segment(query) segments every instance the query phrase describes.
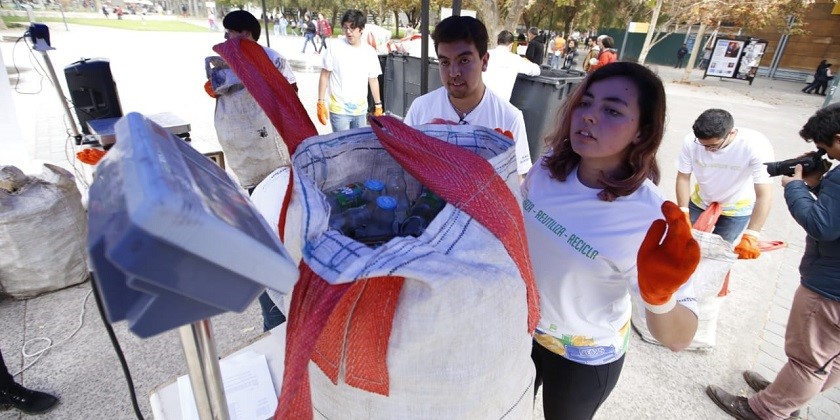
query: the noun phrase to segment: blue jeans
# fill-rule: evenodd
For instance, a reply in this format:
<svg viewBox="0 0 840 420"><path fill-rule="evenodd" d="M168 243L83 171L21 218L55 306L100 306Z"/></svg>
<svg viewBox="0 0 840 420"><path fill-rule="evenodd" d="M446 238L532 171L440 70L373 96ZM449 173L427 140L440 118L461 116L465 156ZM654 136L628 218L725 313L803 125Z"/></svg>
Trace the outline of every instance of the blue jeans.
<svg viewBox="0 0 840 420"><path fill-rule="evenodd" d="M286 321L286 317L271 299L265 290L258 298L261 307L264 326L264 331L268 331L281 324Z"/></svg>
<svg viewBox="0 0 840 420"><path fill-rule="evenodd" d="M727 216L721 215L718 220L713 231L713 233L718 235L728 242L734 244L734 242L747 226L750 220L751 216ZM705 210L691 202L689 202L689 213L692 224L696 222L700 215Z"/></svg>
<svg viewBox="0 0 840 420"><path fill-rule="evenodd" d="M366 115L362 114L362 115L355 116L330 113L330 121L333 132L343 131L352 128L366 127Z"/></svg>
<svg viewBox="0 0 840 420"><path fill-rule="evenodd" d="M306 32L304 36L305 38L304 44L303 48L302 53L305 53L307 45L307 44L311 42L316 52L318 51L318 48L314 41L315 34L311 32Z"/></svg>

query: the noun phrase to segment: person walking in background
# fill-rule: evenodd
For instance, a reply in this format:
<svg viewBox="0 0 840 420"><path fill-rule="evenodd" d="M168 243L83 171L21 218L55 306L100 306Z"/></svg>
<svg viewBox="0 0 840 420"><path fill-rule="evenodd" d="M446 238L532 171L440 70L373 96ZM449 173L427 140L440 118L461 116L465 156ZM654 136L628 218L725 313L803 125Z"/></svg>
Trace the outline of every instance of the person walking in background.
<svg viewBox="0 0 840 420"><path fill-rule="evenodd" d="M781 180L784 190L784 197L791 215L806 232L804 253L799 266L800 283L794 295L785 332L785 353L787 360L772 383L751 370L742 373L748 385L758 393L748 398L731 394L716 385L708 385L706 393L726 413L738 419L777 419L798 418L798 411L817 395L840 384L840 267L840 171L837 167L825 174L830 163L823 160L828 165L820 165L809 173L803 173L802 165L797 165L793 176L783 176ZM816 112L805 124L798 134L807 142L812 142L832 160L840 160L840 104L833 104Z"/></svg>
<svg viewBox="0 0 840 420"><path fill-rule="evenodd" d="M828 83L833 80L834 76L831 70L832 65L833 64L829 63L826 65L825 76L821 83L817 89L817 94L822 96L826 96L826 91L828 87Z"/></svg>
<svg viewBox="0 0 840 420"><path fill-rule="evenodd" d="M598 57L600 53L600 46L598 45L597 36L590 36L586 38L587 48L588 46L587 54L583 62L583 68L588 74L590 71L590 69L593 62L597 62Z"/></svg>
<svg viewBox="0 0 840 420"><path fill-rule="evenodd" d="M524 118L521 111L514 106L506 99L488 89L483 80L483 72L487 70L489 58L488 50L489 38L486 27L480 20L467 16L450 16L436 25L432 35L439 62L439 75L443 86L415 99L406 113L404 122L409 125L418 125L430 123L444 123L481 126L509 132L514 143L518 174L523 177L532 166Z"/></svg>
<svg viewBox="0 0 840 420"><path fill-rule="evenodd" d="M374 115L381 116L383 111L380 95L378 76L382 73L380 64L375 50L367 43L362 41L361 36L366 24L366 18L364 12L354 9L348 9L340 19L345 38L334 43L324 56L318 87L317 115L320 123L326 125L328 120L334 132L366 126L366 116L368 108L367 96L369 87L375 103Z"/></svg>
<svg viewBox="0 0 840 420"><path fill-rule="evenodd" d="M284 14L279 16L278 22L280 29L280 35L285 36L289 35L288 34L288 30L287 29L289 25L289 21Z"/></svg>
<svg viewBox="0 0 840 420"><path fill-rule="evenodd" d="M828 67L831 65L826 60L822 60L818 65L813 76L813 81L804 88L803 87L802 92L807 93L813 93L822 83L824 78L827 82Z"/></svg>
<svg viewBox="0 0 840 420"><path fill-rule="evenodd" d="M279 36L280 34L280 16L278 15L274 16L273 25L273 31L275 36Z"/></svg>
<svg viewBox="0 0 840 420"><path fill-rule="evenodd" d="M42 392L28 389L15 382L13 377L9 372L2 355L2 351L0 351L0 411L10 408L14 408L28 414L37 414L46 412L55 407L58 402L58 398L52 395Z"/></svg>
<svg viewBox="0 0 840 420"><path fill-rule="evenodd" d="M682 67L684 63L685 56L687 55L688 51L687 45L685 43L681 45L681 46L677 51L677 62L674 68L682 68Z"/></svg>
<svg viewBox="0 0 840 420"><path fill-rule="evenodd" d="M509 100L511 96L516 79L519 73L525 74L531 76L536 76L540 74L540 67L526 59L511 52L510 47L514 41L513 34L506 30L502 30L497 37L497 45L494 49L487 51L489 56L489 60L486 71L482 75L483 83L500 97Z"/></svg>
<svg viewBox="0 0 840 420"><path fill-rule="evenodd" d="M559 33L550 39L549 45L549 49L548 64L551 68L555 69L559 69L563 64L563 59L565 52L566 45L566 41Z"/></svg>
<svg viewBox="0 0 840 420"><path fill-rule="evenodd" d="M218 27L216 23L216 17L214 11L210 10L208 10L208 21L209 29L212 31L218 31Z"/></svg>
<svg viewBox="0 0 840 420"><path fill-rule="evenodd" d="M703 56L699 64L699 68L703 70L707 69L710 62L711 57L712 53L713 52L711 47L706 47L704 50Z"/></svg>
<svg viewBox="0 0 840 420"><path fill-rule="evenodd" d="M537 371L535 394L541 385L546 420L591 419L609 396L621 374L631 334L631 293L639 295L646 308L646 323L658 341L673 351L680 351L690 345L698 325L698 309L691 275L700 261L700 249L676 204L666 201L657 186L660 174L656 159L665 128L666 98L663 83L652 71L637 63L621 62L599 68L581 82L558 113L556 128L546 138L547 151L529 172L521 188L528 246L540 299L540 320L534 335L532 357Z"/></svg>
<svg viewBox="0 0 840 420"><path fill-rule="evenodd" d="M569 39L565 51L563 55L563 63L562 68L568 70L574 68L577 64L577 58L578 54L577 47L577 42L573 39Z"/></svg>
<svg viewBox="0 0 840 420"><path fill-rule="evenodd" d="M592 72L606 65L617 61L617 53L615 49L613 49L614 43L613 39L608 36L603 36L599 38L598 44L599 42L600 51L597 59L590 60L590 64L589 71Z"/></svg>
<svg viewBox="0 0 840 420"><path fill-rule="evenodd" d="M318 34L321 40L321 49L317 52L321 53L320 52L327 48L327 44L326 40L332 36L332 28L328 20L320 13L318 15L317 26Z"/></svg>
<svg viewBox="0 0 840 420"><path fill-rule="evenodd" d="M701 213L713 203L719 203L722 210L713 232L733 245L740 235L741 239L735 249L741 259L755 259L761 254L758 245L760 233L769 214L772 201L772 190L771 179L764 163L774 161L773 148L768 138L757 131L745 128L736 128L731 113L721 109L707 109L694 121L692 133L685 136L679 156L676 189L677 204L688 214L692 224L698 219ZM693 173L697 183L692 192L690 180Z"/></svg>
<svg viewBox="0 0 840 420"><path fill-rule="evenodd" d="M101 10L104 15L106 19L109 18L109 12L107 6L103 5Z"/></svg>
<svg viewBox="0 0 840 420"><path fill-rule="evenodd" d="M315 43L314 39L316 35L317 31L317 24L307 13L301 21L300 29L303 34L305 39L303 48L301 52L305 54L308 44L311 43L316 54L318 53L318 47Z"/></svg>
<svg viewBox="0 0 840 420"><path fill-rule="evenodd" d="M538 37L538 31L536 27L530 27L527 33L528 39L528 44L525 55L528 60L538 65L542 64L545 53L545 46Z"/></svg>

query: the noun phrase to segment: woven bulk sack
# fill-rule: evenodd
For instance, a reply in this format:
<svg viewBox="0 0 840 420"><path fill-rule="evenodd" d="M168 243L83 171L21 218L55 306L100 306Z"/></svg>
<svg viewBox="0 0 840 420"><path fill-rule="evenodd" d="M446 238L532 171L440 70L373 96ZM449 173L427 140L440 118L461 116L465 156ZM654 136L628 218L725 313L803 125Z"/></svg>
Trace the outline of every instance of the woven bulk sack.
<svg viewBox="0 0 840 420"><path fill-rule="evenodd" d="M27 176L14 166L0 166L0 292L20 299L35 297L40 294L74 285L85 281L88 277L86 254L87 220L81 201L81 195L70 172L54 165L45 164L41 176Z"/></svg>
<svg viewBox="0 0 840 420"><path fill-rule="evenodd" d="M370 129L360 129L305 141L293 156L294 187L285 223L286 245L301 244L303 276L293 292L288 328L287 363L279 418L296 418L308 406L328 418L389 418L412 419L445 418L528 418L532 415L534 370L530 355L528 283L506 245L521 252L518 261L527 265L524 243L504 244L502 240L525 240L516 231L501 239L467 212L484 207L496 222L512 227L521 224L521 215L513 192L518 182L511 142L491 130L460 126L425 126L424 133L459 146L442 153L452 160L444 164L430 147L406 138L401 144L413 154L406 160L409 197L417 197L421 185L415 178L450 202L419 237L397 237L374 250L327 228L329 209L322 191L328 191L353 180L382 177L388 169L401 164L391 158ZM466 153L477 159L488 159L497 181L480 180L481 172L461 156ZM305 384L296 385L306 374L298 358L309 357L311 403L307 401ZM448 189L466 193L459 202ZM460 170L453 173L444 165L457 163ZM504 188L505 197L492 187ZM330 313L319 312L332 306Z"/></svg>
<svg viewBox="0 0 840 420"><path fill-rule="evenodd" d="M215 48L237 73L281 132L292 154L291 187L277 188L276 196L284 202L277 222L280 234L291 255L300 257L301 275L293 290L288 318L284 379L275 419L335 418L348 419L492 419L496 418L529 419L533 414L534 367L530 358L531 334L538 318L538 304L517 193L518 182L512 141L491 130L465 126L424 126L420 132L390 117L370 119L373 126L310 139L286 132L315 133L304 109L292 100L283 81L261 77L263 64L247 43L232 40ZM327 228L330 210L324 193L352 181L383 176L389 168L403 168L411 199L417 196L421 183L448 202L420 237L395 237L375 250ZM284 176L270 176L268 180L283 180Z"/></svg>
<svg viewBox="0 0 840 420"><path fill-rule="evenodd" d="M269 119L230 68L219 67L207 70L214 90L218 96L214 116L214 123L219 143L225 154L227 164L236 176L241 186L248 188L256 185L275 169L289 164L289 155L283 140Z"/></svg>

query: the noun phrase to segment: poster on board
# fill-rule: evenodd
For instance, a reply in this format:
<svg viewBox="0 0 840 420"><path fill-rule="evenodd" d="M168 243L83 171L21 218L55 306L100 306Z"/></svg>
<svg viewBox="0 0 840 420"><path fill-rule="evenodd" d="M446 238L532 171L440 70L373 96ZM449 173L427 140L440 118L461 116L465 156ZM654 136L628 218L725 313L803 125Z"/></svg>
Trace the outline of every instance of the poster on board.
<svg viewBox="0 0 840 420"><path fill-rule="evenodd" d="M749 39L743 49L743 51L735 78L746 80L750 80L754 78L767 45L766 41L758 39Z"/></svg>
<svg viewBox="0 0 840 420"><path fill-rule="evenodd" d="M745 43L743 40L722 38L718 38L715 42L711 58L705 76L711 76L731 78L735 75L737 65L743 48Z"/></svg>

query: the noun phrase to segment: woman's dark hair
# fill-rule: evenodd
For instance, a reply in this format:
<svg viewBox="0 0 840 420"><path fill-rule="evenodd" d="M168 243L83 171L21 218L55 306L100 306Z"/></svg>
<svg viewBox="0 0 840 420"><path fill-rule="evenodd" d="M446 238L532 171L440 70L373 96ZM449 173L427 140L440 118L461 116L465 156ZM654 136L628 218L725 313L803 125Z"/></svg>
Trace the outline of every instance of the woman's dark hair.
<svg viewBox="0 0 840 420"><path fill-rule="evenodd" d="M452 42L463 41L470 42L475 45L480 57L484 57L487 52L489 43L489 36L485 25L479 20L469 16L455 16L453 15L443 20L437 24L431 36L434 42L436 53L439 44Z"/></svg>
<svg viewBox="0 0 840 420"><path fill-rule="evenodd" d="M656 159L656 154L661 143L664 132L666 112L666 99L664 87L658 76L644 66L629 62L615 62L600 68L589 75L574 89L557 115L557 126L545 139L549 152L542 164L550 173L552 178L563 182L579 163L581 158L572 148L568 140L570 136L572 115L591 85L597 82L616 77L623 77L635 84L638 92L640 142L630 145L622 168L614 173L601 175L600 181L605 187L598 195L603 201L614 201L617 197L630 195L640 187L647 178L658 184L660 177L660 172Z"/></svg>
<svg viewBox="0 0 840 420"><path fill-rule="evenodd" d="M832 147L836 140L836 136L840 133L840 103L835 103L819 110L811 117L808 120L799 133L800 137L809 142L814 142L827 147Z"/></svg>
<svg viewBox="0 0 840 420"><path fill-rule="evenodd" d="M237 32L250 31L253 41L258 41L260 37L261 29L260 23L254 15L247 11L241 10L235 10L228 13L223 19L223 27L228 30L232 30Z"/></svg>
<svg viewBox="0 0 840 420"><path fill-rule="evenodd" d="M348 9L343 15L340 22L343 27L345 23L349 23L353 28L357 28L363 30L365 26L366 22L366 18L365 14L361 11L356 9Z"/></svg>

